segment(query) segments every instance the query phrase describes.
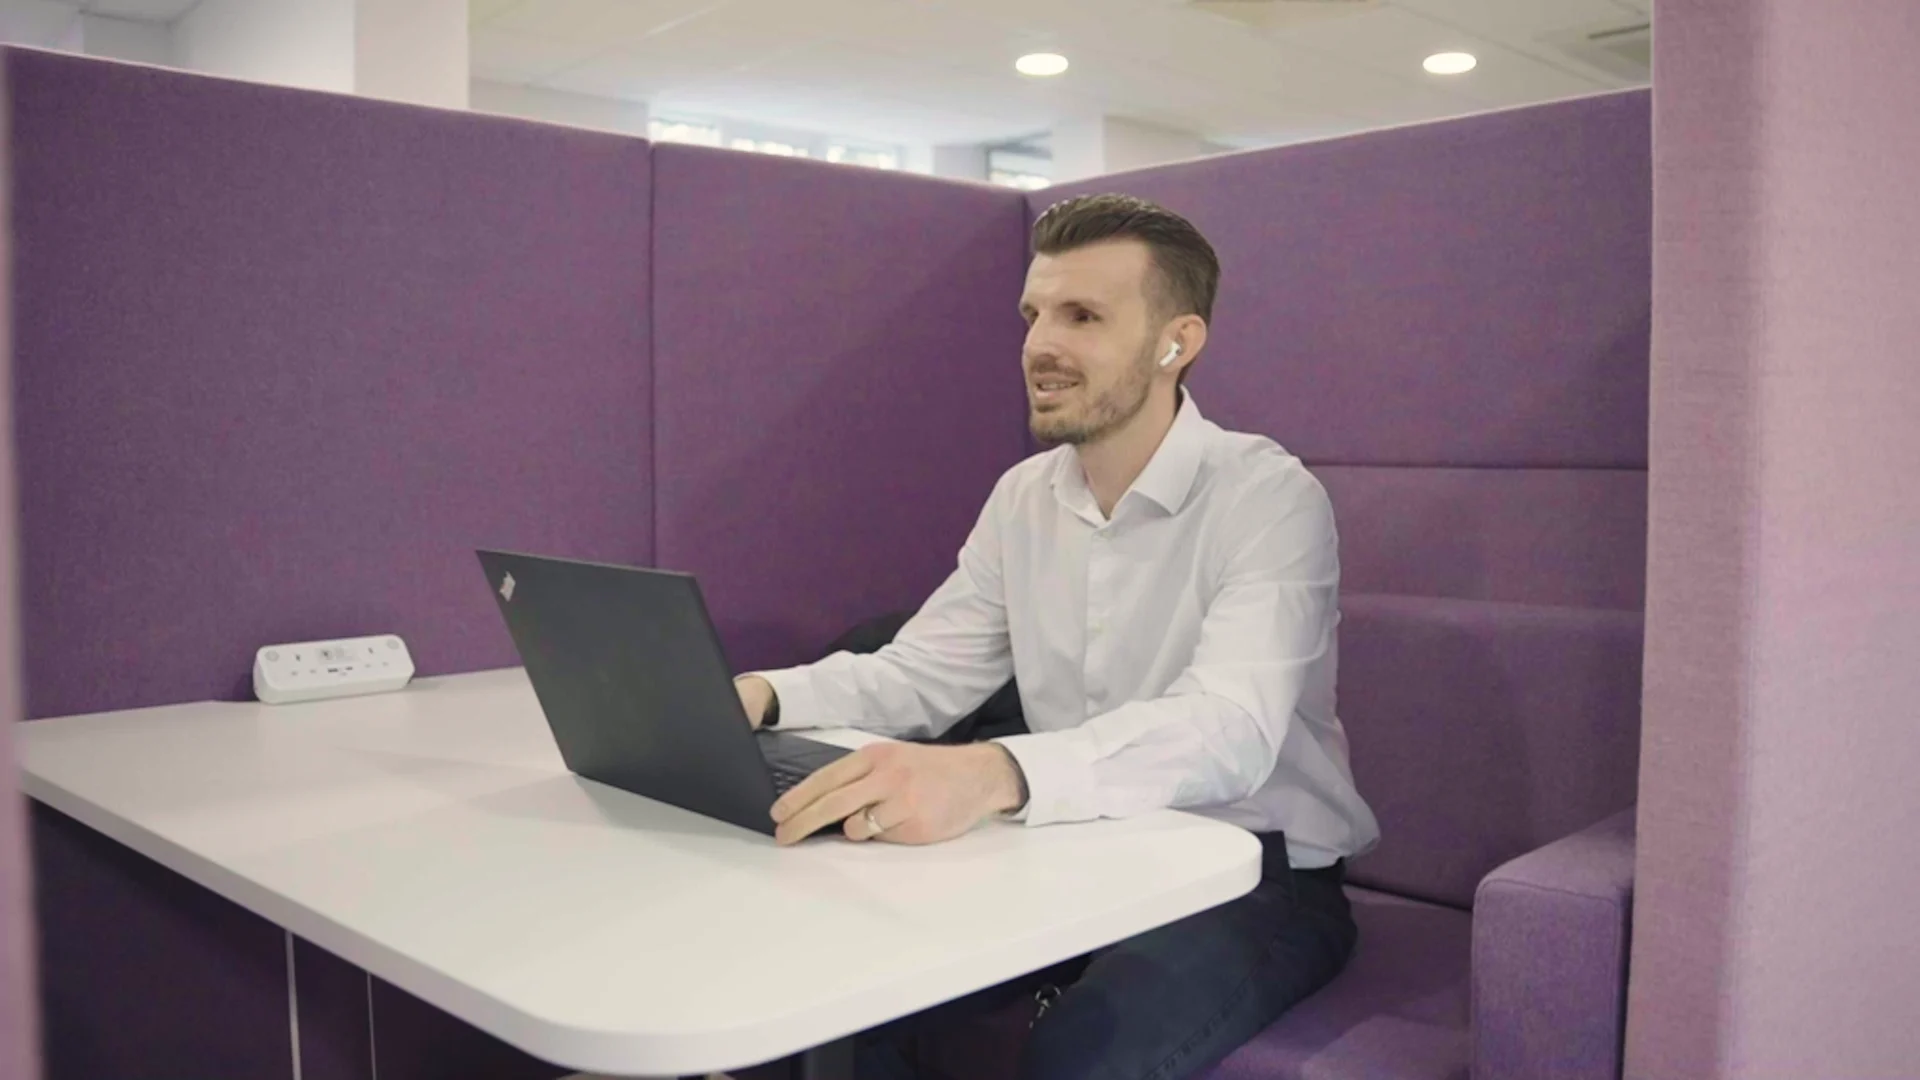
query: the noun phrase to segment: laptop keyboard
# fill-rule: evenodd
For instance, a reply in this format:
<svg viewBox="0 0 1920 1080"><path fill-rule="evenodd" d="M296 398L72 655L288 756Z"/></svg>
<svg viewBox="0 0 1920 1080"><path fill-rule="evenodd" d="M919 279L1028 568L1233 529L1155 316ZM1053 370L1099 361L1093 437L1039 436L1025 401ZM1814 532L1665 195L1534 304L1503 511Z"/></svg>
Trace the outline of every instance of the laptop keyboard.
<svg viewBox="0 0 1920 1080"><path fill-rule="evenodd" d="M774 760L768 760L768 767L774 782L774 786L777 794L783 794L804 780L811 773L810 769L792 763Z"/></svg>

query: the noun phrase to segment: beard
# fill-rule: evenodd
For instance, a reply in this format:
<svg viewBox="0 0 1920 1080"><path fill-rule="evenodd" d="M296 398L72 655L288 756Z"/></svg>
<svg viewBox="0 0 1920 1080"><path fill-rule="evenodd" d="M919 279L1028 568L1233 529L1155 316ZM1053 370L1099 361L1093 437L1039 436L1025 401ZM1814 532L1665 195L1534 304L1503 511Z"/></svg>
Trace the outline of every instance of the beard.
<svg viewBox="0 0 1920 1080"><path fill-rule="evenodd" d="M1122 427L1140 413L1148 400L1155 363L1152 354L1153 341L1148 340L1132 364L1126 367L1112 384L1094 393L1087 382L1082 381L1074 400L1043 414L1036 406L1030 409L1030 429L1035 439L1046 446L1083 445L1096 442Z"/></svg>

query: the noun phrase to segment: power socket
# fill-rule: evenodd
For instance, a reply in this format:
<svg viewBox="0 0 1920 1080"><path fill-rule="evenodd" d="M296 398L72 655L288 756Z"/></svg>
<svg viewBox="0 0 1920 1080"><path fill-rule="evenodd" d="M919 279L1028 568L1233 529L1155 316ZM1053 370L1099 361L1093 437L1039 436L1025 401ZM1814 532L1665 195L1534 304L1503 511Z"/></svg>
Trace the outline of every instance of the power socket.
<svg viewBox="0 0 1920 1080"><path fill-rule="evenodd" d="M399 690L407 685L416 671L406 646L397 635L380 636L264 646L257 651L253 669L255 694L262 703L281 704Z"/></svg>

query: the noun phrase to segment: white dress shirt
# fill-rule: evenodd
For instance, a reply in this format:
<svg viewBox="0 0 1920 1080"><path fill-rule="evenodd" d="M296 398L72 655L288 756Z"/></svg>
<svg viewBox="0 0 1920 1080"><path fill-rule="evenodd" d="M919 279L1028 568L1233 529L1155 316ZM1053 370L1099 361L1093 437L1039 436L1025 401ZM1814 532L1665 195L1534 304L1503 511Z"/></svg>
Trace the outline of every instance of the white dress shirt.
<svg viewBox="0 0 1920 1080"><path fill-rule="evenodd" d="M1164 441L1108 519L1102 514L1071 446L1024 460L1001 477L960 554L957 568L888 646L873 654L837 654L811 666L764 673L780 700L780 728L848 726L897 737L938 735L980 705L1013 675L1031 733L1001 740L1025 774L1030 799L1019 815L1031 825L1125 816L1167 807L1186 809L1258 832L1285 831L1292 865L1314 869L1372 848L1379 826L1352 780L1346 736L1335 714L1339 570L1336 531L1326 492L1300 461L1268 439L1226 431L1204 419L1188 395Z"/></svg>

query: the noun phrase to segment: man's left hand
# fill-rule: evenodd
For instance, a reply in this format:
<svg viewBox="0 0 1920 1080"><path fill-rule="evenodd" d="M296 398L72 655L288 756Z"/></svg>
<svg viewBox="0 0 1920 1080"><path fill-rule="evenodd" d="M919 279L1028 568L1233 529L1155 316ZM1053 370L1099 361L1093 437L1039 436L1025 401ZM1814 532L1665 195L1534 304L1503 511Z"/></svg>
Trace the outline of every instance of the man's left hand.
<svg viewBox="0 0 1920 1080"><path fill-rule="evenodd" d="M868 745L824 767L787 792L773 806L777 842L790 845L837 821L849 839L859 841L876 839L909 844L929 844L960 836L992 814L1018 809L1025 801L1024 782L1011 753L993 742L951 747L896 743Z"/></svg>

